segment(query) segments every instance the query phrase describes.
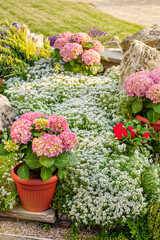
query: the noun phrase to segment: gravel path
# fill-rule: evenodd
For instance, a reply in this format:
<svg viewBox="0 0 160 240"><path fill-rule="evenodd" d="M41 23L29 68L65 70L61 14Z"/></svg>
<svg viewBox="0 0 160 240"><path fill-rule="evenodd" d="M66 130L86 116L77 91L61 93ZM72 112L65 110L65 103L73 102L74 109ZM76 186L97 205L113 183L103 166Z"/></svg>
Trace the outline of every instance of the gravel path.
<svg viewBox="0 0 160 240"><path fill-rule="evenodd" d="M45 238L55 240L60 240L64 239L64 235L68 232L68 229L64 228L60 228L50 225L48 225L36 222L29 222L18 220L13 221L9 220L4 220L6 221L0 221L0 233L3 234L9 234L25 236L30 236L40 238ZM31 240L28 238L18 238L13 236L13 237L8 236L0 235L0 240ZM87 236L94 236L94 233L96 232L90 232L86 230L81 230L79 234L82 235L82 239L84 240ZM51 226L51 229L45 229L44 231L45 226ZM71 238L67 238L68 240Z"/></svg>

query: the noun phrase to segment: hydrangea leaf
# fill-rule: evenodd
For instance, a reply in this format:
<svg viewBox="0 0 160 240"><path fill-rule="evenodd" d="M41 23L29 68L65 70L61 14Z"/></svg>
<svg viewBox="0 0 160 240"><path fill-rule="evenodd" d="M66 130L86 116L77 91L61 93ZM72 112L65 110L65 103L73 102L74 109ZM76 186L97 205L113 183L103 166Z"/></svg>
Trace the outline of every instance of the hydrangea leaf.
<svg viewBox="0 0 160 240"><path fill-rule="evenodd" d="M102 72L104 69L103 65L100 63L99 62L98 68L98 72Z"/></svg>
<svg viewBox="0 0 160 240"><path fill-rule="evenodd" d="M66 169L62 168L59 168L58 173L59 174L57 174L60 179L62 179L66 174Z"/></svg>
<svg viewBox="0 0 160 240"><path fill-rule="evenodd" d="M138 101L134 101L132 104L132 112L135 113L136 113L141 111L143 107L143 103Z"/></svg>
<svg viewBox="0 0 160 240"><path fill-rule="evenodd" d="M54 165L59 168L66 166L71 166L75 163L78 162L78 158L77 158L76 154L70 151L71 152L64 152L61 154L57 156L59 157L54 157L55 161L54 160Z"/></svg>
<svg viewBox="0 0 160 240"><path fill-rule="evenodd" d="M69 161L69 152L64 152L60 154L56 157L52 157L54 158L54 165L59 168L62 167L66 166Z"/></svg>
<svg viewBox="0 0 160 240"><path fill-rule="evenodd" d="M42 156L39 158L39 162L44 166L48 168L51 167L54 163L54 159L53 158L49 158L46 156Z"/></svg>
<svg viewBox="0 0 160 240"><path fill-rule="evenodd" d="M93 42L88 42L90 43L85 44L87 43L82 44L83 48L89 49L95 46Z"/></svg>
<svg viewBox="0 0 160 240"><path fill-rule="evenodd" d="M40 177L41 175L42 180L45 181L46 181L52 177L52 173L51 169L46 167L42 167Z"/></svg>
<svg viewBox="0 0 160 240"><path fill-rule="evenodd" d="M159 120L160 116L160 114L156 112L152 109L150 109L147 113L147 118L151 123L155 123Z"/></svg>
<svg viewBox="0 0 160 240"><path fill-rule="evenodd" d="M24 164L19 167L17 171L18 176L22 179L27 180L29 179L29 169L27 165L27 164L24 163Z"/></svg>
<svg viewBox="0 0 160 240"><path fill-rule="evenodd" d="M96 75L97 73L97 67L93 65L94 66L90 66L90 70L93 75Z"/></svg>
<svg viewBox="0 0 160 240"><path fill-rule="evenodd" d="M38 158L37 155L32 152L32 148L30 147L27 149L27 153L24 159L26 163L30 169L36 169L42 166L39 160L39 156Z"/></svg>
<svg viewBox="0 0 160 240"><path fill-rule="evenodd" d="M57 169L55 165L52 165L50 168L52 172L52 173Z"/></svg>
<svg viewBox="0 0 160 240"><path fill-rule="evenodd" d="M155 112L160 114L160 104L153 104L153 108Z"/></svg>

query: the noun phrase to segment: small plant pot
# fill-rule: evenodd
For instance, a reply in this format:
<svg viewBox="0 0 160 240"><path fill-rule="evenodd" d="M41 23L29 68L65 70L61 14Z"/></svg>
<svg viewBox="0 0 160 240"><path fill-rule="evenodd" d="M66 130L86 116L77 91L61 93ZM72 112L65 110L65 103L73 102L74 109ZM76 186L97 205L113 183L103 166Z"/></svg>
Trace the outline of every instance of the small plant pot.
<svg viewBox="0 0 160 240"><path fill-rule="evenodd" d="M13 168L11 172L11 176L15 182L17 187L17 189L20 199L22 206L25 209L32 212L40 212L45 210L49 208L53 198L55 192L56 186L58 179L57 174L53 175L50 179L44 182L40 179L34 179L24 180L19 177L16 173L17 170L19 166L23 164L22 162L17 164L13 167Z"/></svg>
<svg viewBox="0 0 160 240"><path fill-rule="evenodd" d="M139 115L136 115L135 119L136 117L136 119L141 121L143 123L150 124L153 128L159 132L160 130L160 121L159 119L156 123L152 123L146 119L146 118Z"/></svg>

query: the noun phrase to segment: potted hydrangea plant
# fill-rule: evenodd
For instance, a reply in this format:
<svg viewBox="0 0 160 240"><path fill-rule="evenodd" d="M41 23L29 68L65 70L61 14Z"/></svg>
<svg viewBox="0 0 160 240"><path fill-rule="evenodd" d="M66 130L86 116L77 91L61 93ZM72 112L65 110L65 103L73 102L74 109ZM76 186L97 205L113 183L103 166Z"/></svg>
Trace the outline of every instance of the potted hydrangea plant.
<svg viewBox="0 0 160 240"><path fill-rule="evenodd" d="M81 32L74 34L70 32L65 32L56 36L56 39L53 46L54 46L55 58L58 61L62 60L63 64L64 67L66 71L72 71L75 73L86 73L95 75L99 72L103 72L103 66L100 61L101 61L101 55L99 55L103 52L104 48L102 44L97 40L92 40L92 39L87 33Z"/></svg>
<svg viewBox="0 0 160 240"><path fill-rule="evenodd" d="M25 114L24 114L17 120L13 124L10 131L9 137L4 144L1 142L1 150L3 148L6 153L15 152L20 156L20 161L12 170L11 175L17 186L18 193L23 207L30 211L42 211L48 208L52 200L55 190L58 178L64 178L66 171L66 167L74 164L77 160L75 153L70 151L78 146L78 139L76 134L69 130L69 126L66 120L62 117L55 114L47 116L44 114L36 112L30 112Z"/></svg>
<svg viewBox="0 0 160 240"><path fill-rule="evenodd" d="M153 125L154 128L160 130L160 68L157 68L150 72L148 71L142 71L134 73L128 78L125 84L125 88L128 95L130 96L132 113L134 114L136 118L145 123L149 123L149 124Z"/></svg>

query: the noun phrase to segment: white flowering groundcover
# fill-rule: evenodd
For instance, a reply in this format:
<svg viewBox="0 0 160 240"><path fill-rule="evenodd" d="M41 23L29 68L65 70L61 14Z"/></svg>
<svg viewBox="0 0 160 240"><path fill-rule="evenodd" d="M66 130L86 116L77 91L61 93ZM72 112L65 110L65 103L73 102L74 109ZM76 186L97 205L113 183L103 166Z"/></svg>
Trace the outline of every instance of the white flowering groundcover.
<svg viewBox="0 0 160 240"><path fill-rule="evenodd" d="M78 224L107 226L112 227L116 225L125 223L128 219L132 219L140 215L145 212L149 203L160 200L160 190L159 171L158 166L154 166L150 154L146 149L126 152L126 145L120 143L116 140L112 131L113 126L120 122L126 122L127 120L121 108L126 98L123 94L119 94L117 90L119 78L119 73L118 68L113 68L109 70L102 76L84 76L79 74L75 75L63 72L57 73L55 68L53 67L50 59L45 60L41 60L33 67L26 70L27 78L25 80L15 77L9 79L7 85L7 89L6 93L13 107L18 108L21 114L31 111L39 111L47 115L55 113L66 118L72 131L78 135L80 144L77 154L79 158L79 162L73 167L68 168L66 177L58 185L55 198L53 200L53 207L58 206L59 209L66 213ZM0 192L0 198L5 210L4 197L7 192L7 188ZM10 206L13 206L15 199L10 199ZM146 175L147 171L150 177L141 177Z"/></svg>

